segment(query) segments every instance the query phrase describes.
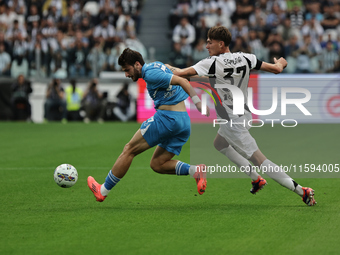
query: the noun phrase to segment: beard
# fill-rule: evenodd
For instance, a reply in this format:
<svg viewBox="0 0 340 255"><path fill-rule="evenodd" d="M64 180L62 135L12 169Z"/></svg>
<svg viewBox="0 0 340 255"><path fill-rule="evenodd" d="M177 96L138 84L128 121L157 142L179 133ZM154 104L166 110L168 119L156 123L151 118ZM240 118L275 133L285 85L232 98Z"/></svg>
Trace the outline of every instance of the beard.
<svg viewBox="0 0 340 255"><path fill-rule="evenodd" d="M140 72L139 74L138 70L134 69L134 73L132 77L131 78L135 83L140 77Z"/></svg>

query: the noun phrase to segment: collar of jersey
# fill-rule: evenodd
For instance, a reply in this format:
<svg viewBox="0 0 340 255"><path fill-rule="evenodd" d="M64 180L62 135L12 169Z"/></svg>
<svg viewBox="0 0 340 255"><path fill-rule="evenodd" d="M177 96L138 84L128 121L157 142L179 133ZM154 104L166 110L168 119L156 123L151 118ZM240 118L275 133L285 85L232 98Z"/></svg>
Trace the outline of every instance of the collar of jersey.
<svg viewBox="0 0 340 255"><path fill-rule="evenodd" d="M231 52L224 52L226 53L222 53L218 56L226 54L231 54Z"/></svg>

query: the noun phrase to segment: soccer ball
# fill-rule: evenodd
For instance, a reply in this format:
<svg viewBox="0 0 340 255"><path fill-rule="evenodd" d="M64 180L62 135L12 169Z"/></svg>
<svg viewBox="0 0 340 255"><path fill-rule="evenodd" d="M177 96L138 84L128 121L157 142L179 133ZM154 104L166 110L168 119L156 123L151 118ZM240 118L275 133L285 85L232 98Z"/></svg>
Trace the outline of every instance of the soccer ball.
<svg viewBox="0 0 340 255"><path fill-rule="evenodd" d="M54 180L59 186L63 188L67 188L71 187L77 182L78 178L78 173L75 167L69 164L61 164L55 169L54 174Z"/></svg>

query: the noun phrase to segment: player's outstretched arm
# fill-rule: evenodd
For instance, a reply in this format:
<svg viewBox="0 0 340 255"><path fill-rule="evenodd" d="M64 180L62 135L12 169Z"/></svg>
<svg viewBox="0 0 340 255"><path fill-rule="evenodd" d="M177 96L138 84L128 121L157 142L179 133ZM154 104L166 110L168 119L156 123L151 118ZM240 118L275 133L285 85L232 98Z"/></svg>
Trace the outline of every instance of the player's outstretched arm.
<svg viewBox="0 0 340 255"><path fill-rule="evenodd" d="M190 67L182 69L175 67L172 66L168 64L164 64L174 73L172 74L179 76L179 77L188 78L197 75L197 74L196 70L192 67Z"/></svg>
<svg viewBox="0 0 340 255"><path fill-rule="evenodd" d="M190 95L191 98L196 107L199 112L202 112L201 100L199 98L196 93L194 89L190 84L189 81L183 78L176 75L173 75L170 84L173 85L177 85L181 86L188 95ZM210 111L208 106L206 106L206 116L208 116L210 115Z"/></svg>
<svg viewBox="0 0 340 255"><path fill-rule="evenodd" d="M274 64L268 63L263 61L261 66L260 70L277 74L281 73L283 70L287 65L287 61L283 58L281 56L281 58L277 60L278 59L274 58Z"/></svg>

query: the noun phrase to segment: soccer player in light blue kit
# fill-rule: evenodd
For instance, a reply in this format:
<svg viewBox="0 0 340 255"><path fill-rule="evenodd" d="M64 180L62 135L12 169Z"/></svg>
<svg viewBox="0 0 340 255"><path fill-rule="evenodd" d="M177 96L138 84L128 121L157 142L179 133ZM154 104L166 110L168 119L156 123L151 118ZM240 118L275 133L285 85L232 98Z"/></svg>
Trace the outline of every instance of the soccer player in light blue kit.
<svg viewBox="0 0 340 255"><path fill-rule="evenodd" d="M177 160L173 160L174 154L179 155L182 147L187 141L190 135L190 119L185 107L184 100L190 95L197 109L201 112L201 102L194 90L186 79L173 75L171 71L161 62L153 62L149 64L145 63L140 53L127 48L123 52L119 58L119 65L121 65L125 75L135 81L142 77L146 81L149 94L154 101L155 107L157 111L154 116L142 123L141 127L124 147L123 151L116 161L102 185L98 184L92 176L89 176L87 181L89 187L99 202L104 201L109 192L120 180L127 172L135 156L152 147L157 146L151 159L150 166L155 172L163 174L190 175L195 178L199 194L204 194L206 187L206 180L205 165L191 165ZM206 112L209 117L209 109L207 108Z"/></svg>

